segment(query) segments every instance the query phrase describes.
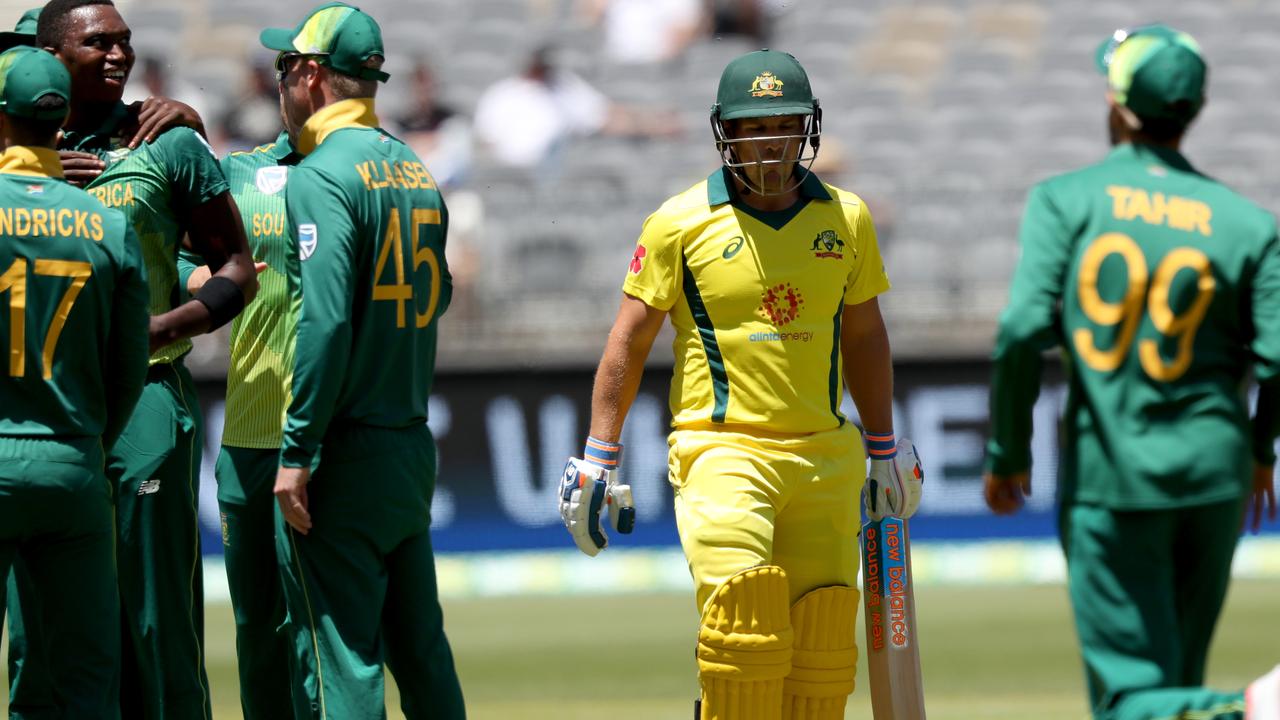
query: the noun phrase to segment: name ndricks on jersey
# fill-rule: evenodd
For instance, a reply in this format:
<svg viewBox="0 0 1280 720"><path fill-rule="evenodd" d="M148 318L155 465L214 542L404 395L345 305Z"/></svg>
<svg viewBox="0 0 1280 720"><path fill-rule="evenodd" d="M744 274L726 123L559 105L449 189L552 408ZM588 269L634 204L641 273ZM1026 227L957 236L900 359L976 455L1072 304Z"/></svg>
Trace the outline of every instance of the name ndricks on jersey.
<svg viewBox="0 0 1280 720"><path fill-rule="evenodd" d="M68 208L48 209L18 208L0 208L0 235L17 236L75 236L99 242L103 239L103 220L99 213Z"/></svg>
<svg viewBox="0 0 1280 720"><path fill-rule="evenodd" d="M429 173L421 162L411 162L407 161L395 162L369 160L354 165L368 191L390 188L397 189L405 188L414 189L434 189L436 185Z"/></svg>
<svg viewBox="0 0 1280 720"><path fill-rule="evenodd" d="M1139 220L1152 225L1165 225L1174 229L1189 232L1197 231L1207 237L1213 235L1210 223L1213 211L1206 203L1188 198L1156 192L1149 193L1141 188L1111 185L1106 188L1107 193L1113 200L1113 216L1120 220Z"/></svg>

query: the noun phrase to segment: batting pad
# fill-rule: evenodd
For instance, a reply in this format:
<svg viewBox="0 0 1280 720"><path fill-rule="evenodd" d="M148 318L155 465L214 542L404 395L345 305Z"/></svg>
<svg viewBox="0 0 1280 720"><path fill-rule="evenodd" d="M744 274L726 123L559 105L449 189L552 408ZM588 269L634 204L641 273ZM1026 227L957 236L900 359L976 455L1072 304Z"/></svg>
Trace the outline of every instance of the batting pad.
<svg viewBox="0 0 1280 720"><path fill-rule="evenodd" d="M736 573L717 588L703 613L697 648L697 655L702 691L702 720L780 720L783 680L791 670L793 637L788 609L789 593L785 572L778 566L758 566Z"/></svg>
<svg viewBox="0 0 1280 720"><path fill-rule="evenodd" d="M857 657L855 624L861 594L856 588L845 586L831 586L816 589L804 595L791 609L791 622L794 633L794 643L791 672L784 680L782 715L783 720L842 720L848 695L854 691Z"/></svg>

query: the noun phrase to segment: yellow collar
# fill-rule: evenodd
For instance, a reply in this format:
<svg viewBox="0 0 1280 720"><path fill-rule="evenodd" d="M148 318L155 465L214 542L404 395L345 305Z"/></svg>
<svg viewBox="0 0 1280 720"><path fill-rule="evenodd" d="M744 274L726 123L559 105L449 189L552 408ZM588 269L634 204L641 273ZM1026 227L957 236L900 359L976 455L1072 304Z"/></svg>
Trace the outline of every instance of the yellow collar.
<svg viewBox="0 0 1280 720"><path fill-rule="evenodd" d="M0 155L0 173L33 176L60 178L64 176L59 154L54 150L42 147L24 146L11 146Z"/></svg>
<svg viewBox="0 0 1280 720"><path fill-rule="evenodd" d="M337 130L350 127L377 128L380 123L374 111L374 102L372 98L360 98L340 101L327 106L316 112L307 120L300 132L297 147L298 152L303 155L308 155L316 149L328 135Z"/></svg>

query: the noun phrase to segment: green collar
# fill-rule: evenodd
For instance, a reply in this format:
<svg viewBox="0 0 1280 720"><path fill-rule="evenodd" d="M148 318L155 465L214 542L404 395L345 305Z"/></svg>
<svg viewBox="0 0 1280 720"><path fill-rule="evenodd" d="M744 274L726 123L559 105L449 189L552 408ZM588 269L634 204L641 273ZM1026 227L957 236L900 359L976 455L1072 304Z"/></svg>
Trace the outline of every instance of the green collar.
<svg viewBox="0 0 1280 720"><path fill-rule="evenodd" d="M290 141L287 131L282 131L275 141L264 151L268 157L280 164L291 156L297 154Z"/></svg>
<svg viewBox="0 0 1280 720"><path fill-rule="evenodd" d="M0 173L38 177L63 178L63 172L60 158L57 152L49 148L28 146L11 146L0 155Z"/></svg>
<svg viewBox="0 0 1280 720"><path fill-rule="evenodd" d="M1158 146L1143 144L1123 143L1113 148L1107 158L1125 159L1150 163L1154 162L1185 172L1199 173L1182 154L1175 150Z"/></svg>
<svg viewBox="0 0 1280 720"><path fill-rule="evenodd" d="M64 132L63 137L59 145L59 149L76 151L91 152L98 149L108 149L110 145L109 141L116 133L125 120L128 114L128 107L121 101L116 105L100 127L93 131L87 132L68 130Z"/></svg>
<svg viewBox="0 0 1280 720"><path fill-rule="evenodd" d="M721 167L707 178L708 203L713 206L733 202L737 199L729 168ZM832 200L831 195L816 174L808 171L799 189L802 198L825 200Z"/></svg>
<svg viewBox="0 0 1280 720"><path fill-rule="evenodd" d="M314 151L331 132L350 127L375 129L380 123L374 111L374 98L361 98L340 101L329 105L315 112L304 124L299 136L297 151L304 156Z"/></svg>

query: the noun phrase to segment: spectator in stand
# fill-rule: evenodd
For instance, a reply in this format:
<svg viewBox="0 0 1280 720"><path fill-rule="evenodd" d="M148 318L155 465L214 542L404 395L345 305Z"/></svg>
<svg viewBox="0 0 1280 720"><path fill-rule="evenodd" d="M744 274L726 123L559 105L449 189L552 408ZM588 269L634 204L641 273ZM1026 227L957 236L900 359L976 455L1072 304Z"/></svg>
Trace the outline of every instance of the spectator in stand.
<svg viewBox="0 0 1280 720"><path fill-rule="evenodd" d="M283 129L280 117L279 95L272 68L266 64L256 62L247 65L241 91L222 116L218 124L222 143L227 151L246 151L273 140Z"/></svg>
<svg viewBox="0 0 1280 720"><path fill-rule="evenodd" d="M469 120L439 98L439 88L433 68L424 60L418 60L412 74L412 105L394 119L399 131L399 136L424 162L441 188L446 189L456 186L465 175L471 163L472 149L472 133Z"/></svg>
<svg viewBox="0 0 1280 720"><path fill-rule="evenodd" d="M603 45L606 59L620 64L638 64L660 62L676 58L691 43L706 31L709 26L708 3L704 0L588 0L586 11L589 24L602 24L604 36Z"/></svg>
<svg viewBox="0 0 1280 720"><path fill-rule="evenodd" d="M672 113L628 108L613 102L576 74L555 65L553 48L543 46L534 51L522 73L499 81L486 90L477 104L475 123L476 134L497 162L511 167L555 171L563 145L573 137L601 134L652 137L674 136L680 133L679 123Z"/></svg>

